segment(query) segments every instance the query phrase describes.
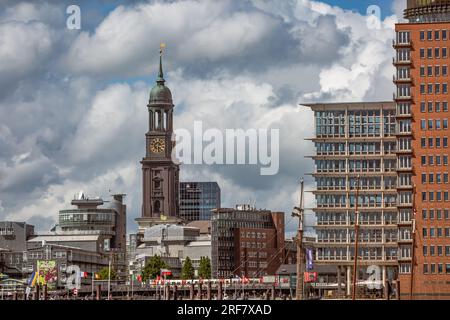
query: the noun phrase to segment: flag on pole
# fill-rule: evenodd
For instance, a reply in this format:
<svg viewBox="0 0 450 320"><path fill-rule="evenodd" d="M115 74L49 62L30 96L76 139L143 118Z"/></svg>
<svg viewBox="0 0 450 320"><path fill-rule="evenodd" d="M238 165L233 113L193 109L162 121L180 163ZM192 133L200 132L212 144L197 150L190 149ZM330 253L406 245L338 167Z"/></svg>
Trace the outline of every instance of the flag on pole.
<svg viewBox="0 0 450 320"><path fill-rule="evenodd" d="M307 257L307 271L311 271L313 268L313 254L312 249L306 249Z"/></svg>
<svg viewBox="0 0 450 320"><path fill-rule="evenodd" d="M34 287L36 283L37 279L37 272L35 271L34 270L30 277L28 281L28 285L32 287Z"/></svg>

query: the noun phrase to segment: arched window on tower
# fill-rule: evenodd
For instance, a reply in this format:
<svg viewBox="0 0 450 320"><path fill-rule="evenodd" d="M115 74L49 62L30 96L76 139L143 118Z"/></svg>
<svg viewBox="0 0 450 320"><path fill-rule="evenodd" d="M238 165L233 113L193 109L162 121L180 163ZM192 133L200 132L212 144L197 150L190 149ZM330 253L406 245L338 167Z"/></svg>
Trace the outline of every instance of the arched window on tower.
<svg viewBox="0 0 450 320"><path fill-rule="evenodd" d="M167 130L168 128L168 116L167 111L164 111L164 122L163 120L164 124L164 128L162 129Z"/></svg>
<svg viewBox="0 0 450 320"><path fill-rule="evenodd" d="M159 128L159 112L155 110L154 115L154 127L157 131Z"/></svg>
<svg viewBox="0 0 450 320"><path fill-rule="evenodd" d="M158 200L157 199L154 203L154 212L156 213L160 213L161 211L160 205L160 201Z"/></svg>

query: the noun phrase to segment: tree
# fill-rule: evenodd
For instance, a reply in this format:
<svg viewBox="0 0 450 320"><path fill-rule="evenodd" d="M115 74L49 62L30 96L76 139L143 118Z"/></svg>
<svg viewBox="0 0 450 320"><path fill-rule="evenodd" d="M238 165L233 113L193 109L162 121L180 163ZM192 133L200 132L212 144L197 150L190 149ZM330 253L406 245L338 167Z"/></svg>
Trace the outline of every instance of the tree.
<svg viewBox="0 0 450 320"><path fill-rule="evenodd" d="M203 279L210 279L211 277L211 262L209 258L210 257L201 257L200 262L198 273L199 277Z"/></svg>
<svg viewBox="0 0 450 320"><path fill-rule="evenodd" d="M108 280L109 271L109 267L105 267L101 269L98 274L99 274L99 279L102 280ZM116 280L117 278L117 273L111 266L111 272L110 276L111 280Z"/></svg>
<svg viewBox="0 0 450 320"><path fill-rule="evenodd" d="M160 256L155 255L149 259L144 267L142 271L142 279L143 281L147 281L150 279L155 279L159 274L160 276L161 269L168 268L168 264L164 261L162 259Z"/></svg>
<svg viewBox="0 0 450 320"><path fill-rule="evenodd" d="M188 257L187 256L183 264L181 277L183 278L181 279L193 279L194 277L194 269L190 258Z"/></svg>

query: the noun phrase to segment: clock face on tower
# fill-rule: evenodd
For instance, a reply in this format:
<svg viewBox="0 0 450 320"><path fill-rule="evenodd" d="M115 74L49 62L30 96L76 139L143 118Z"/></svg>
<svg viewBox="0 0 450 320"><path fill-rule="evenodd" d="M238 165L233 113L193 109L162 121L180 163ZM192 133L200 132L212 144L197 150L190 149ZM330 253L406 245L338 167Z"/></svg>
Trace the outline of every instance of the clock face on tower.
<svg viewBox="0 0 450 320"><path fill-rule="evenodd" d="M154 153L162 153L165 149L165 140L160 138L154 138L156 139L152 139L150 143L150 151Z"/></svg>

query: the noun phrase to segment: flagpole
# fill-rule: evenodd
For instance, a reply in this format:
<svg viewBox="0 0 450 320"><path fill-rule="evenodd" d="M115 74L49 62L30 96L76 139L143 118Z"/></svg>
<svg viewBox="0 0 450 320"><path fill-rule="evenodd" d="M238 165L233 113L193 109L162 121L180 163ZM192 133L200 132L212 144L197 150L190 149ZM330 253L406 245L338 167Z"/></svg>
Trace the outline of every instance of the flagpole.
<svg viewBox="0 0 450 320"><path fill-rule="evenodd" d="M93 300L94 294L94 278L95 272L92 272L91 285L91 296Z"/></svg>
<svg viewBox="0 0 450 320"><path fill-rule="evenodd" d="M110 288L111 272L111 257L109 261L108 272L108 300L110 300Z"/></svg>

